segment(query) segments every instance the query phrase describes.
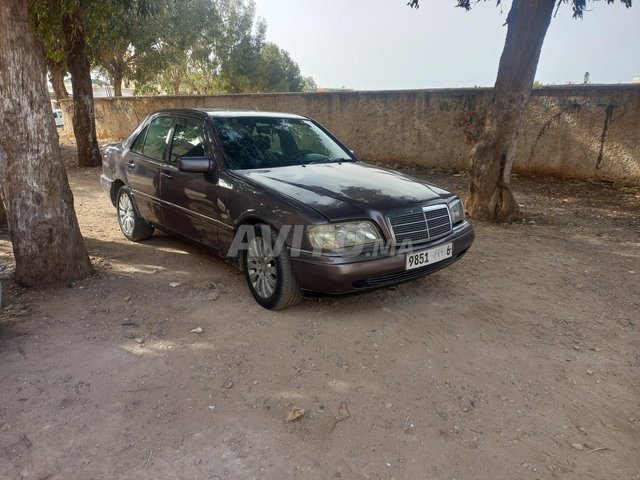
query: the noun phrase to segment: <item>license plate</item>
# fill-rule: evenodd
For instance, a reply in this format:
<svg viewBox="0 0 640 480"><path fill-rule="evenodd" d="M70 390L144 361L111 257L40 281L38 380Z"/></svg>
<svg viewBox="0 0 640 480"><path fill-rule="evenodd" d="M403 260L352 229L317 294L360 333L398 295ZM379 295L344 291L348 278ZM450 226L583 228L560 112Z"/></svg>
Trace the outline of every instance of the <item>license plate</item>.
<svg viewBox="0 0 640 480"><path fill-rule="evenodd" d="M410 270L432 264L446 259L452 257L453 248L451 243L426 250L416 252L406 255L406 260L405 269Z"/></svg>

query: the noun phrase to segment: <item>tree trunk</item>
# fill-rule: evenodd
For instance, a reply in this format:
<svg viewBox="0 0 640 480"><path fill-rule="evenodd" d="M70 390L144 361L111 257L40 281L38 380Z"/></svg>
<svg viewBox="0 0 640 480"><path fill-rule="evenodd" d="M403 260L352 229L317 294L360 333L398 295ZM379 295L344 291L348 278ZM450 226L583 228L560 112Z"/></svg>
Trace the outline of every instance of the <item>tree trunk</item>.
<svg viewBox="0 0 640 480"><path fill-rule="evenodd" d="M51 60L47 60L47 67L49 71L49 80L51 84L54 91L55 96L58 101L68 98L69 96L64 83L64 76L66 72L66 67L64 62L56 62Z"/></svg>
<svg viewBox="0 0 640 480"><path fill-rule="evenodd" d="M1 0L0 9L0 97L4 99L0 104L0 118L11 119L11 128L0 129L0 192L5 203L16 265L15 278L20 284L31 286L78 279L90 274L92 270L73 207L73 199L59 151L57 133L51 110L44 72L45 62L41 47L33 32L28 13L28 3L21 0Z"/></svg>
<svg viewBox="0 0 640 480"><path fill-rule="evenodd" d="M73 126L78 152L79 167L92 167L101 165L102 159L96 135L92 86L91 82L90 67L86 51L86 32L84 2L80 2L78 6L72 14L64 16L62 20L65 39L65 48L67 56L67 64L72 80L74 106L73 115Z"/></svg>
<svg viewBox="0 0 640 480"><path fill-rule="evenodd" d="M121 69L117 68L114 70L113 77L114 97L120 97L122 96L122 92L123 74Z"/></svg>
<svg viewBox="0 0 640 480"><path fill-rule="evenodd" d="M0 193L0 226L3 226L7 224L7 217L6 210L2 198L1 191Z"/></svg>
<svg viewBox="0 0 640 480"><path fill-rule="evenodd" d="M549 25L556 0L514 0L507 18L508 29L504 48L500 61L494 92L494 98L488 113L484 128L478 143L470 154L470 196L466 204L467 211L473 217L499 222L508 222L518 217L519 209L510 188L511 173L519 130L522 126L526 106L532 87L543 42Z"/></svg>

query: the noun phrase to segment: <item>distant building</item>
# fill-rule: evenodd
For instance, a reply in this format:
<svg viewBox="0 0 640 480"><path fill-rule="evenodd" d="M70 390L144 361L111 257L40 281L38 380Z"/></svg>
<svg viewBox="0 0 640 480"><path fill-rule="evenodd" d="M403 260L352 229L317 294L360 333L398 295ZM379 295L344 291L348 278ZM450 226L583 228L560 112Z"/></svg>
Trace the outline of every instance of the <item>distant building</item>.
<svg viewBox="0 0 640 480"><path fill-rule="evenodd" d="M92 78L93 94L94 98L107 97L113 97L113 87L106 82ZM67 77L64 82L66 89L70 96L72 96L73 90L70 77ZM134 96L134 88L127 88L123 86L121 90L123 96ZM50 82L47 82L50 99L55 100L55 96Z"/></svg>
<svg viewBox="0 0 640 480"><path fill-rule="evenodd" d="M317 87L315 91L318 92L322 93L329 92L347 92L354 91L354 89L342 87L343 88L335 88Z"/></svg>
<svg viewBox="0 0 640 480"><path fill-rule="evenodd" d="M640 76L636 76L632 77L632 83L635 84L640 84Z"/></svg>

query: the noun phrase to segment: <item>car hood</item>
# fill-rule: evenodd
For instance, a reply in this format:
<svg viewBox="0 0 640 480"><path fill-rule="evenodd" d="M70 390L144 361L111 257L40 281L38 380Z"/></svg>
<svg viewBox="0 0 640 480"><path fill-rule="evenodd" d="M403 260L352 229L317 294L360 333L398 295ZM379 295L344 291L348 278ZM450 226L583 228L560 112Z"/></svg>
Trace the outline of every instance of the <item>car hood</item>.
<svg viewBox="0 0 640 480"><path fill-rule="evenodd" d="M332 221L361 217L369 217L372 211L383 213L436 199L448 192L415 178L393 171L357 162L346 162L342 163L316 164L268 169L235 171L235 173L259 185L293 198L316 210Z"/></svg>

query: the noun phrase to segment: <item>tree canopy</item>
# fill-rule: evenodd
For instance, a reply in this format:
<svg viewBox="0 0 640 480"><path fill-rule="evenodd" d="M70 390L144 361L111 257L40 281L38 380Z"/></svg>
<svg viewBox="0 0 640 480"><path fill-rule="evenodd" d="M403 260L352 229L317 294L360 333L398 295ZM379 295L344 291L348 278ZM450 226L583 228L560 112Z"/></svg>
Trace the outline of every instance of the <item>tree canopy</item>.
<svg viewBox="0 0 640 480"><path fill-rule="evenodd" d="M301 91L309 83L302 77L298 66L288 53L272 43L266 42L266 23L255 18L255 6L252 0L186 0L175 3L171 0L163 0L156 3L150 20L141 24L137 42L131 41L131 48L143 56L133 75L137 82L137 91L141 93L190 93L203 94L224 92ZM143 45L139 39L145 39Z"/></svg>
<svg viewBox="0 0 640 480"><path fill-rule="evenodd" d="M44 39L51 75L66 56L61 18L80 4L85 12L87 53L91 65L109 78L114 87L114 95L120 95L123 79L135 81L137 93L205 94L225 92L300 91L314 85L312 79L302 77L298 66L288 53L272 43L266 43L266 23L256 18L254 0L104 0L100 2L88 0L31 0L35 31ZM59 68L55 73L56 78L61 76Z"/></svg>

